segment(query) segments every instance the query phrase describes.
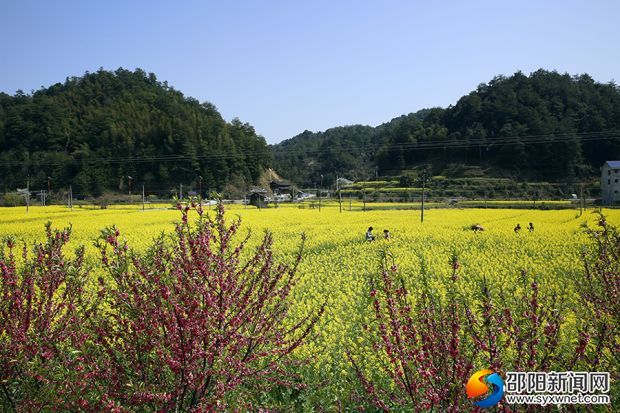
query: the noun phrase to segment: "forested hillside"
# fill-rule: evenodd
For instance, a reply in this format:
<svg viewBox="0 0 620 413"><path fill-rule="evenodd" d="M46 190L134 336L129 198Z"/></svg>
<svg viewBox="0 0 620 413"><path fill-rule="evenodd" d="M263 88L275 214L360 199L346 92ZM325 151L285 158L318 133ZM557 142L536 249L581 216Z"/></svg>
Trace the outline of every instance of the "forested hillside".
<svg viewBox="0 0 620 413"><path fill-rule="evenodd" d="M112 72L102 70L79 77L67 78L65 82L27 94L18 91L13 97L0 92L0 190L9 191L25 187L29 175L32 188L46 188L50 176L53 189L60 189L72 184L74 194L97 195L107 190L127 190L130 176L135 189L144 183L150 192L163 193L180 184L197 186L201 176L203 189L223 189L227 183L255 182L271 161L271 152L263 137L257 135L252 126L237 120L227 123L212 104L189 98L142 70L131 71L120 69Z"/></svg>
<svg viewBox="0 0 620 413"><path fill-rule="evenodd" d="M397 176L413 169L430 168L432 173L451 176L470 170L488 176L558 182L597 175L604 160L620 158L620 88L614 83L597 83L588 75L573 76L540 70L527 76L520 72L508 77L499 76L459 100L453 107L428 109L396 118L378 127L354 126L340 127L317 133L305 132L274 147L275 167L281 174L306 185L318 182L321 174L331 182L337 174L352 179L366 179L376 176Z"/></svg>
<svg viewBox="0 0 620 413"><path fill-rule="evenodd" d="M97 196L107 190L127 191L130 177L134 189L144 184L149 192L164 195L180 184L207 189L239 188L258 181L265 168L273 165L279 174L301 186L317 185L323 174L324 182L333 182L337 175L357 180L383 176L401 176L425 168L435 175L454 176L479 176L562 182L596 175L604 160L620 158L620 88L614 83L597 83L588 75L573 76L540 70L527 76L519 72L509 77L499 76L459 100L453 107L426 109L396 118L377 127L356 125L339 127L316 133L307 131L270 148L251 126L236 119L228 124L213 105L189 98L141 70L131 71L120 69L113 72L100 70L27 94L19 92L12 96L0 92L0 191L11 191L24 187L29 176L32 188L43 189L50 182L55 190L73 185L74 193Z"/></svg>

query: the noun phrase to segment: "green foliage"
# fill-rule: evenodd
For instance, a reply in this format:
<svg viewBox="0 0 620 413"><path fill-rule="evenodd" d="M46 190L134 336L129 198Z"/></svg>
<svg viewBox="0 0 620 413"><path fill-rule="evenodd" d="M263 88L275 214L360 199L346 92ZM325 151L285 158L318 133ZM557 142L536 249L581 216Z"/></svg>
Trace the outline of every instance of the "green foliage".
<svg viewBox="0 0 620 413"><path fill-rule="evenodd" d="M228 124L212 104L199 102L157 80L154 74L138 69L133 72L122 68L112 72L102 70L79 77L74 77L28 95L19 92L14 96L0 93L0 188L6 191L25 186L25 176L30 175L32 188L46 188L48 176L52 177L52 189L58 191L72 184L74 195L99 195L108 190L128 192L128 176L133 177L132 186L135 193L144 182L148 192L161 195L181 183L198 190L198 176L202 177L202 190L215 189L221 190L233 175L242 177L248 182L257 182L264 168L271 165L271 154L264 138L256 134L252 126L237 119Z"/></svg>
<svg viewBox="0 0 620 413"><path fill-rule="evenodd" d="M349 179L360 180L382 176L401 176L406 171L415 170L430 164L432 174L453 177L500 176L522 179L558 182L597 175L604 160L620 158L620 142L613 138L602 139L591 133L612 132L620 130L620 88L614 83L597 83L588 75L571 76L567 74L539 70L528 76L518 72L509 77L498 76L460 99L453 107L429 109L401 116L375 128L359 125L335 128L319 133L305 132L274 147L275 166L279 173L304 185L313 185L320 173L326 177L336 173Z"/></svg>
<svg viewBox="0 0 620 413"><path fill-rule="evenodd" d="M121 68L113 72L101 70L38 90L29 95L19 92L12 96L0 92L0 191L8 192L25 186L25 176L31 176L31 188L47 188L47 176L52 177L52 189L59 196L71 183L75 197L97 196L107 191L129 192L129 175L135 194L145 184L147 194L167 195L182 182L184 191L224 191L229 183L237 187L257 182L264 169L273 165L279 174L302 186L315 187L321 182L333 183L338 175L356 181L372 179L378 175L404 179L398 186L413 186L409 179L428 167L429 173L450 178L497 177L553 182L573 181L595 176L603 161L620 157L620 142L609 133L620 130L620 88L614 83L596 83L587 75L574 76L541 70L526 76L520 72L508 77L498 76L460 99L453 107L427 109L401 116L376 127L358 125L338 127L317 133L307 131L272 147L248 124L236 119L229 123L224 120L214 105L189 98L142 70L129 71Z"/></svg>
<svg viewBox="0 0 620 413"><path fill-rule="evenodd" d="M298 183L310 186L320 182L320 174L324 175L324 182L334 182L337 175L353 180L362 180L375 174L375 167L371 149L377 146L375 129L369 126L354 125L356 126L337 127L318 133L307 131L291 139L286 140L277 145L273 146L274 161L280 174Z"/></svg>
<svg viewBox="0 0 620 413"><path fill-rule="evenodd" d="M6 193L1 196L0 201L0 206L9 207L11 207L25 205L25 197L16 193Z"/></svg>

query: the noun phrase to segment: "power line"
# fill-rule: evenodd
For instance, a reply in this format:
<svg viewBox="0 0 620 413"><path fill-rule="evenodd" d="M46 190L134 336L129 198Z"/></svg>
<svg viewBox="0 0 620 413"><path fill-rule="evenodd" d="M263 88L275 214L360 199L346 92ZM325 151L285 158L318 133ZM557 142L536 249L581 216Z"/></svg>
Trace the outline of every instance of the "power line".
<svg viewBox="0 0 620 413"><path fill-rule="evenodd" d="M576 138L581 142L590 141L614 139L620 138L619 131L610 131L606 132L593 132L589 133L554 135L556 134L503 137L485 138L462 141L463 140L423 142L415 142L385 145L350 146L339 148L331 148L311 150L305 150L297 151L290 149L285 150L286 154L290 154L298 152L303 153L328 153L332 152L371 149L383 149L387 150L398 149L414 149L425 150L434 149L471 147L484 146L489 147L512 144L523 144L527 145L531 144L560 143L569 142Z"/></svg>
<svg viewBox="0 0 620 413"><path fill-rule="evenodd" d="M425 142L415 142L350 146L310 149L282 149L288 155L318 155L328 153L350 152L355 151L360 152L365 151L370 152L400 150L419 150L452 149L479 147L488 149L498 146L515 145L552 144L574 142L588 142L604 140L614 140L620 138L620 131L616 130L609 131L577 133L551 134L480 138L476 139L461 140L436 140ZM165 155L78 159L71 159L61 162L57 161L51 162L36 162L37 166L62 166L69 163L74 164L78 163L93 164L103 163L108 164L163 162L178 162L192 160L223 160L236 158L240 156L247 157L264 155L270 151L267 149L258 151L240 151L232 153L217 153L198 155L189 155L175 154ZM23 165L25 161L9 161L2 164L8 166L16 166Z"/></svg>

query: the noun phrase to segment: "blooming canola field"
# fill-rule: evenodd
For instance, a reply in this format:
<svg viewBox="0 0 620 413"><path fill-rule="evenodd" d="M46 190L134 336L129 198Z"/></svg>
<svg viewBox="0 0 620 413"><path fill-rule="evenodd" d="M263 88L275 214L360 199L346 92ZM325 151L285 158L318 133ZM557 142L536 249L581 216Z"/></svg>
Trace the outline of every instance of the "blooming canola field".
<svg viewBox="0 0 620 413"><path fill-rule="evenodd" d="M517 283L522 269L538 279L542 290L562 291L569 296L575 292L572 283L575 274L581 271L580 248L587 242L582 227L583 223L596 225L597 217L593 210L587 210L580 216L576 210L453 209L432 209L425 211L424 223L420 223L420 210L400 210L340 211L336 206L319 209L301 209L290 205L259 210L253 207L231 206L226 208L228 218L240 216L242 220L241 235L248 229L252 231L251 245L257 245L264 230L274 233L274 253L282 260L291 261L300 243L302 232L307 236L303 258L293 292L296 304L291 310L292 318L326 304L326 311L318 325L319 335L300 351L316 356L313 368L332 378L346 375L346 350L366 346L360 329L371 316L369 285L372 278L378 276L381 256L389 253L412 292L421 281L433 284L439 289L450 279L452 255L458 256L463 288L475 289L477 280L484 276L497 286ZM44 237L44 223L51 221L56 229L71 224L73 228L70 246L86 245L88 258L96 265L98 257L93 242L105 226L116 225L134 250L141 251L148 247L151 240L164 232L171 232L180 217L179 211L167 208L141 210L140 206L98 210L52 206L48 207L33 207L27 214L24 208L5 208L0 210L0 237L13 236L20 242L32 243ZM617 225L620 221L620 210L602 210L609 222ZM375 228L376 242L366 242L363 235L369 226ZM485 231L476 233L468 229L472 224L480 224ZM381 240L383 229L390 229L392 240ZM528 232L527 224L534 223L535 231ZM517 233L512 229L519 223L523 229Z"/></svg>

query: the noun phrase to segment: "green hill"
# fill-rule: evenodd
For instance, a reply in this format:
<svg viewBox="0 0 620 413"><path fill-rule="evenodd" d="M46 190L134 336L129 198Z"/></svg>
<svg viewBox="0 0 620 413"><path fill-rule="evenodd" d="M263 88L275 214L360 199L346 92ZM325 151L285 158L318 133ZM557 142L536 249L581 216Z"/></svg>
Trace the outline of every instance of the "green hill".
<svg viewBox="0 0 620 413"><path fill-rule="evenodd" d="M52 178L53 188L58 189L73 185L74 194L97 195L106 190L127 190L130 175L135 189L144 183L150 192L165 193L181 183L198 188L201 175L203 192L208 188L222 190L228 183L256 182L265 168L271 164L271 152L264 139L256 134L253 127L236 119L228 124L212 104L199 102L157 80L154 74L148 74L141 70L131 71L119 69L113 72L101 70L78 77L67 78L65 82L27 94L18 91L14 96L0 93L0 190L13 191L18 187L24 188L29 175L32 188L46 188L48 176Z"/></svg>
<svg viewBox="0 0 620 413"><path fill-rule="evenodd" d="M207 189L224 190L258 183L265 168L272 167L282 176L301 186L314 186L322 180L333 183L337 175L356 180L366 180L380 176L400 180L399 187L409 187L422 170L449 178L507 178L515 181L550 182L592 181L604 160L620 158L620 88L614 83L597 83L588 75L573 76L540 70L527 76L519 72L509 77L498 76L460 99L453 107L427 109L401 116L376 127L357 125L338 127L316 133L308 131L270 147L251 125L237 120L226 122L212 104L189 98L141 70L118 70L111 72L102 70L75 77L29 94L18 92L12 96L0 92L0 191L13 191L30 179L32 188L41 189L47 187L47 177L51 177L54 190L73 186L74 194L97 195L107 190L127 191L130 175L135 189L144 183L149 193L166 194L182 183L189 189L198 189L200 178L203 194Z"/></svg>
<svg viewBox="0 0 620 413"><path fill-rule="evenodd" d="M357 180L385 176L395 177L429 168L432 174L453 177L500 177L521 180L561 182L595 177L604 160L620 158L620 88L614 83L597 83L588 75L575 76L540 70L527 76L520 72L508 77L499 76L463 97L453 107L427 109L399 117L377 127L355 125L330 129L324 132L313 133L308 131L274 146L275 169L284 176L304 185L311 185L319 180L321 173L329 183L338 175Z"/></svg>

